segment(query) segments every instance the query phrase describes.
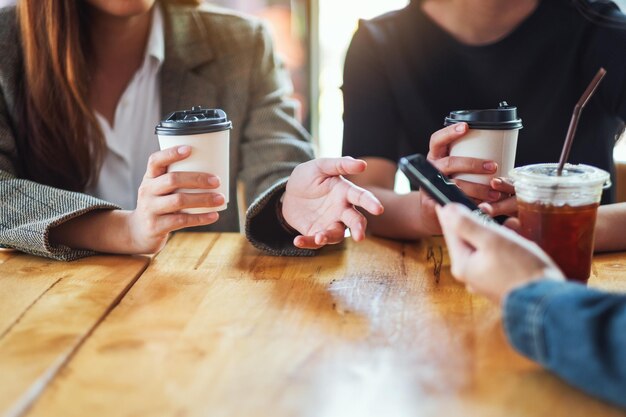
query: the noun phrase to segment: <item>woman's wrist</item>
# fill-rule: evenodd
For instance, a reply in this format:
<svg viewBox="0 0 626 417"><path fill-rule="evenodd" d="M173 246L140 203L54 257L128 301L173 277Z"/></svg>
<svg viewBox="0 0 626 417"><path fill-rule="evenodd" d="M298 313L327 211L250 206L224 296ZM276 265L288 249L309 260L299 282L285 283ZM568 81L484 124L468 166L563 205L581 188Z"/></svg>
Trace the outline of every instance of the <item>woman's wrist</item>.
<svg viewBox="0 0 626 417"><path fill-rule="evenodd" d="M284 216L283 211L283 200L285 196L286 190L276 202L276 215L279 223L283 230L289 234L295 236L293 237L300 235L300 233L288 223Z"/></svg>
<svg viewBox="0 0 626 417"><path fill-rule="evenodd" d="M123 210L94 210L69 220L51 229L49 235L50 243L54 245L63 245L75 249L81 249L112 253L140 253L139 249L133 241L130 231L129 222L131 212Z"/></svg>
<svg viewBox="0 0 626 417"><path fill-rule="evenodd" d="M441 230L438 219L434 214L431 216L426 212L430 209L428 207L424 207L422 198L419 191L413 191L412 194L415 194L416 207L408 212L412 213L412 217L416 220L410 223L414 226L413 233L420 238L436 235L441 235Z"/></svg>
<svg viewBox="0 0 626 417"><path fill-rule="evenodd" d="M398 194L394 190L378 186L370 186L365 187L376 196L381 202L385 208L384 213L378 216L372 216L366 213L368 221L367 229L372 234L388 238L413 240L425 237L432 234L426 226L421 210L421 204L419 192L413 191L407 194ZM432 221L430 225L432 228Z"/></svg>
<svg viewBox="0 0 626 417"><path fill-rule="evenodd" d="M517 290L527 286L535 282L547 280L548 281L565 281L565 278L562 272L557 268L553 266L546 266L529 273L525 279L510 283L502 292L499 298L499 304L503 305L510 294Z"/></svg>
<svg viewBox="0 0 626 417"><path fill-rule="evenodd" d="M112 232L107 232L107 244L111 247L108 252L114 253L137 254L146 252L141 249L133 237L132 229L131 225L132 221L133 211L123 210L115 210L110 213L109 214L108 218L102 218L104 224L109 224Z"/></svg>

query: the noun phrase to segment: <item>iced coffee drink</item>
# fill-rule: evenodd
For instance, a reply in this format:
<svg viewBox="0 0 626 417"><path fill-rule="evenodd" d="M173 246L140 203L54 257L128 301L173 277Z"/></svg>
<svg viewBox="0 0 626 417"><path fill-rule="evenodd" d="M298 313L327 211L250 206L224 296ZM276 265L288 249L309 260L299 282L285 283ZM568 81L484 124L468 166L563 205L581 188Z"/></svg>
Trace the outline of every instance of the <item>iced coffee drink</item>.
<svg viewBox="0 0 626 417"><path fill-rule="evenodd" d="M557 175L558 164L538 164L516 168L511 173L514 182L518 203L518 210L522 235L538 244L555 261L568 279L586 283L590 275L594 243L594 235L597 211L603 189L610 186L609 174L605 171L591 166L566 164L561 176Z"/></svg>

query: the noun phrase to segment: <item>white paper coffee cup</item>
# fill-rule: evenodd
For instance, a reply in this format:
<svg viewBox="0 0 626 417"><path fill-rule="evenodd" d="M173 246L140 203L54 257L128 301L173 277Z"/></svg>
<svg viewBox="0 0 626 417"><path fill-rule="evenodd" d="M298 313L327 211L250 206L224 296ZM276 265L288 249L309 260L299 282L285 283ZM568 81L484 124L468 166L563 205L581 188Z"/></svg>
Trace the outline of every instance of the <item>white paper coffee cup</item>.
<svg viewBox="0 0 626 417"><path fill-rule="evenodd" d="M192 149L190 156L169 166L168 172L200 172L215 175L220 178L220 186L215 190L199 189L180 189L176 192L193 193L201 193L214 192L223 194L225 199L224 204L218 207L201 207L180 210L184 212L194 214L221 211L226 209L229 201L229 189L230 131L232 124L228 119L225 112L219 109L204 109L200 107L194 107L190 110L178 111L171 114L157 125L156 130L161 150L177 146L188 146Z"/></svg>
<svg viewBox="0 0 626 417"><path fill-rule="evenodd" d="M469 129L466 135L454 142L450 149L450 156L470 157L497 162L498 167L494 174L487 175L483 174L458 174L453 178L488 185L492 178L506 175L514 168L518 135L518 130L495 130Z"/></svg>
<svg viewBox="0 0 626 417"><path fill-rule="evenodd" d="M450 156L477 158L497 162L498 170L492 174L457 174L453 178L488 185L493 178L507 175L514 168L518 137L518 133L522 126L521 119L517 117L517 109L503 101L496 109L453 111L445 120L445 125L463 122L468 123L469 131L461 138L452 143L450 147Z"/></svg>

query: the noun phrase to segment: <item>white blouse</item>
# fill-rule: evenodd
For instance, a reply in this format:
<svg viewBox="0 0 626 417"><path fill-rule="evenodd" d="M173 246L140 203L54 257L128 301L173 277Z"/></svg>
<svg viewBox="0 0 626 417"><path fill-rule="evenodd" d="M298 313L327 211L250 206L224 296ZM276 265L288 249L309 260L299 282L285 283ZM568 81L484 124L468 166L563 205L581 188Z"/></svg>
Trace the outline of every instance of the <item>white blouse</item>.
<svg viewBox="0 0 626 417"><path fill-rule="evenodd" d="M159 73L165 54L163 17L159 7L156 4L153 10L152 23L143 64L136 72L120 99L115 110L114 126L110 126L107 120L96 112L97 119L106 139L107 150L97 183L89 189L86 193L118 205L124 209L133 210L136 206L138 188L144 176L149 156L160 148L154 130L161 117Z"/></svg>

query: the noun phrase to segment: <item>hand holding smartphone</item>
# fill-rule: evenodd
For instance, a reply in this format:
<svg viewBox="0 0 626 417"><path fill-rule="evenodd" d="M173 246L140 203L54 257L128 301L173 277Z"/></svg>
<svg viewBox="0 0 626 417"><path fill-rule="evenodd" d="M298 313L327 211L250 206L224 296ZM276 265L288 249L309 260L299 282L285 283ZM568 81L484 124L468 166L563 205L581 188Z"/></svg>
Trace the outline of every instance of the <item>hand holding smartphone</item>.
<svg viewBox="0 0 626 417"><path fill-rule="evenodd" d="M400 159L399 165L402 172L406 175L413 186L418 187L424 191L439 204L443 206L451 202L459 203L465 206L480 217L485 221L495 221L501 224L507 219L507 216L498 216L492 219L485 213L450 179L442 173L421 154L414 154Z"/></svg>

